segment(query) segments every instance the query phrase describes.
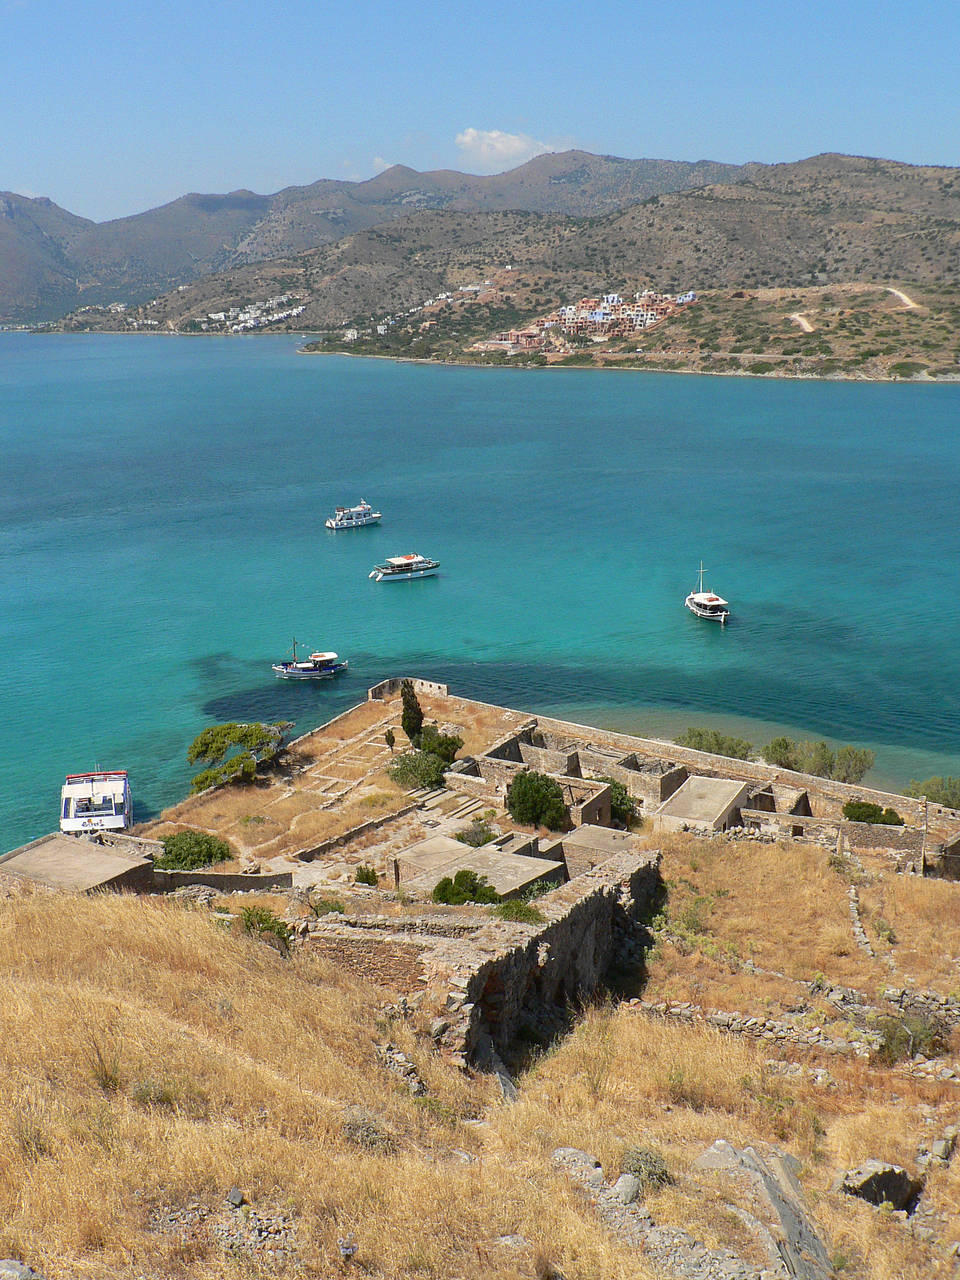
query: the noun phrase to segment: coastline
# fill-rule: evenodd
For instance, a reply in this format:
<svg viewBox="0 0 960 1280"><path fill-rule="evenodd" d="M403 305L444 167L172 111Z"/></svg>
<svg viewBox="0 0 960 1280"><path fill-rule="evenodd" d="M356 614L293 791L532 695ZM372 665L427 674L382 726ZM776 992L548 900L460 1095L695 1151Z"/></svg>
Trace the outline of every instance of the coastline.
<svg viewBox="0 0 960 1280"><path fill-rule="evenodd" d="M318 351L300 347L296 353L311 356L334 356L358 359L390 361L394 363L520 372L617 372L627 374L668 374L722 378L740 378L756 380L818 382L839 382L917 386L955 385L960 383L960 373L939 378L866 377L835 373L825 375L781 372L753 373L747 370L713 370L694 368L671 368L631 366L609 363L585 365L567 365L557 362L540 365L530 364L500 364L462 360L342 351Z"/></svg>

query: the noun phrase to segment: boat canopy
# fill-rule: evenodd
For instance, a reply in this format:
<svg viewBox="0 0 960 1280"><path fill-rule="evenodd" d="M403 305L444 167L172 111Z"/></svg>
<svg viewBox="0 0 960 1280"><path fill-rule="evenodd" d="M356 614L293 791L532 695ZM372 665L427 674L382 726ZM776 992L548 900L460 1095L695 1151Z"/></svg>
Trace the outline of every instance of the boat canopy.
<svg viewBox="0 0 960 1280"><path fill-rule="evenodd" d="M328 662L337 660L338 654L334 652L315 652L310 654L310 663Z"/></svg>
<svg viewBox="0 0 960 1280"><path fill-rule="evenodd" d="M701 605L717 606L726 607L729 602L711 592L697 592L691 594L692 600Z"/></svg>
<svg viewBox="0 0 960 1280"><path fill-rule="evenodd" d="M396 557L388 557L386 563L397 566L404 566L423 559L419 554L407 554Z"/></svg>

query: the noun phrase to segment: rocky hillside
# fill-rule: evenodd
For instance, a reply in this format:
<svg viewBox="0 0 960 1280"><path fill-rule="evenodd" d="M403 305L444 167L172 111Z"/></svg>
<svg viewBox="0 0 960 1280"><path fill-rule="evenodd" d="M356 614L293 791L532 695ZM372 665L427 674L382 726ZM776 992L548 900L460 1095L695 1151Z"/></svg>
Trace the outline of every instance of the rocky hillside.
<svg viewBox="0 0 960 1280"><path fill-rule="evenodd" d="M378 986L298 943L287 956L242 919L251 907L299 922L354 908L349 887L338 904L318 896L153 899L8 895L0 900L1 1257L18 1259L50 1280L82 1275L107 1280L357 1275L428 1280L720 1280L948 1280L960 1231L960 1157L954 1154L959 1109L956 885L898 874L882 855L836 856L816 847L674 836L661 845L666 897L651 924L644 966L626 944L609 1000L562 1015L551 1007L515 1048L516 1097L493 1076L459 1068L435 1050L434 1027L417 1009L417 992ZM417 911L385 891L376 908L400 922Z"/></svg>
<svg viewBox="0 0 960 1280"><path fill-rule="evenodd" d="M397 225L381 225L302 254L224 271L161 298L156 305L124 319L82 316L70 326L120 328L148 319L163 328L184 329L208 314L291 291L304 308L286 327L325 329L410 309L438 292L492 276L511 265L510 306L517 319L588 293L616 289L625 292L648 286L670 289L805 287L832 282L900 283L960 288L960 170L910 167L885 161L826 155L792 165L752 167L748 178L650 198L599 218L576 219L558 214L420 212Z"/></svg>
<svg viewBox="0 0 960 1280"><path fill-rule="evenodd" d="M143 300L209 273L330 243L352 233L423 210L477 211L518 209L577 215L604 213L650 195L738 177L742 167L705 161L693 163L598 156L576 150L542 156L506 173L485 177L450 171L420 172L398 165L365 182L325 180L263 196L243 189L226 195L191 194L144 213L99 224L76 217L49 201L0 192L0 323L52 318L82 305Z"/></svg>

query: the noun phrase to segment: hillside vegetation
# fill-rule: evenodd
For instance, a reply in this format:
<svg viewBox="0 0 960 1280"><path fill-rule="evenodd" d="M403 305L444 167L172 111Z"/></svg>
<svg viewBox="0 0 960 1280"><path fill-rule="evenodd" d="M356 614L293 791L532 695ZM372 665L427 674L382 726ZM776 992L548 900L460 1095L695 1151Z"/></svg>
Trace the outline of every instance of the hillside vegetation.
<svg viewBox="0 0 960 1280"><path fill-rule="evenodd" d="M951 1274L950 1244L960 1236L960 1160L930 1165L916 1221L830 1191L835 1171L876 1155L918 1172L917 1151L960 1118L960 1086L906 1075L900 1066L722 1033L702 1022L651 1018L635 1005L599 1003L579 1012L568 1036L527 1059L516 1104L504 1106L489 1077L461 1073L437 1055L419 1015L403 1017L396 992L361 982L299 947L287 959L241 927L251 898L219 900L237 920L173 900L37 896L0 899L0 959L3 976L0 1118L0 1253L29 1261L51 1280L334 1275L344 1272L386 1278L646 1280L673 1274L605 1225L550 1158L555 1147L574 1145L595 1153L611 1181L630 1148L651 1147L662 1156L671 1179L643 1193L655 1221L764 1266L743 1187L696 1171L694 1158L719 1136L739 1145L769 1143L798 1157L806 1200L839 1275L855 1280L926 1280ZM674 838L663 847L668 896L656 921L643 998L787 1019L837 1038L859 1034L878 991L888 984L954 989L960 942L952 885L896 876L880 861L833 863L822 850ZM406 1053L426 1089L418 1098L377 1052L386 1041ZM846 899L852 877L875 948L867 955L852 934ZM262 901L261 914L296 908L277 895ZM621 974L626 995L639 989L636 970ZM344 1265L340 1242L358 1249Z"/></svg>

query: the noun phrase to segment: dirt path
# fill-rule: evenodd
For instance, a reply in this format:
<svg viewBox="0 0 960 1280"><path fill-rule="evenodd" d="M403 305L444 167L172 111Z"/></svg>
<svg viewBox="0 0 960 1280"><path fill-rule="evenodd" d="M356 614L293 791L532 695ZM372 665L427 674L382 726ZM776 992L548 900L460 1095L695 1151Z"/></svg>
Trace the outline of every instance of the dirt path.
<svg viewBox="0 0 960 1280"><path fill-rule="evenodd" d="M918 309L918 305L901 290L888 286L886 291L891 293L901 301L906 309L911 310Z"/></svg>
<svg viewBox="0 0 960 1280"><path fill-rule="evenodd" d="M808 320L800 313L792 313L789 318L800 326L804 333L810 333L814 332L814 328Z"/></svg>

